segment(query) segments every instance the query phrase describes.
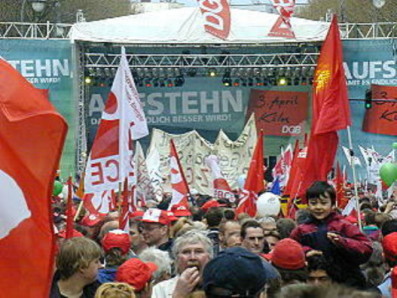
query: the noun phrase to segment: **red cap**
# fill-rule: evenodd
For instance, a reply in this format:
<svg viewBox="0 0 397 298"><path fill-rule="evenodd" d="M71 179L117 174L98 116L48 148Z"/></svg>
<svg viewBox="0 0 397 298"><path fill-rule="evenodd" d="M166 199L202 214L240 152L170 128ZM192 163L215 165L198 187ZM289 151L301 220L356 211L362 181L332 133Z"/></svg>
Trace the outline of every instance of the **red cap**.
<svg viewBox="0 0 397 298"><path fill-rule="evenodd" d="M143 214L143 216L141 220L142 222L155 223L159 223L164 225L168 225L170 222L169 218L168 217L167 212L159 209L153 208L149 209Z"/></svg>
<svg viewBox="0 0 397 298"><path fill-rule="evenodd" d="M306 265L305 260L305 256L303 248L299 243L294 240L289 238L286 238L279 241L275 246L272 252L271 257L271 263L280 268L285 269L294 270L304 268Z"/></svg>
<svg viewBox="0 0 397 298"><path fill-rule="evenodd" d="M387 259L391 261L397 261L397 232L393 232L385 236L382 241L383 251L384 249L384 254L386 258Z"/></svg>
<svg viewBox="0 0 397 298"><path fill-rule="evenodd" d="M100 222L102 218L98 215L94 214L90 214L83 217L80 222L81 225L91 227L95 226Z"/></svg>
<svg viewBox="0 0 397 298"><path fill-rule="evenodd" d="M103 238L101 242L103 248L105 252L107 252L113 248L119 248L122 252L123 255L127 254L131 246L131 241L128 233L120 229L116 229L108 232Z"/></svg>
<svg viewBox="0 0 397 298"><path fill-rule="evenodd" d="M157 266L153 263L143 263L140 259L136 258L131 258L118 267L116 274L116 281L123 282L127 283L135 288L138 293L143 290L145 286L150 280L152 276L153 272L157 271Z"/></svg>
<svg viewBox="0 0 397 298"><path fill-rule="evenodd" d="M74 237L84 237L84 235L75 229L73 229L72 235L72 239ZM62 238L66 238L66 230L63 230L57 233L58 238L59 237Z"/></svg>
<svg viewBox="0 0 397 298"><path fill-rule="evenodd" d="M183 204L176 204L172 206L171 210L176 217L191 216L192 214L189 210L187 206Z"/></svg>
<svg viewBox="0 0 397 298"><path fill-rule="evenodd" d="M170 222L173 222L178 220L178 216L177 218L172 211L166 211L167 213L168 218Z"/></svg>
<svg viewBox="0 0 397 298"><path fill-rule="evenodd" d="M211 208L216 207L224 207L227 205L221 204L217 201L215 200L210 200L208 201L202 205L201 209L206 212L207 211Z"/></svg>
<svg viewBox="0 0 397 298"><path fill-rule="evenodd" d="M130 212L129 217L131 218L142 217L144 213L144 211L133 211L135 212Z"/></svg>

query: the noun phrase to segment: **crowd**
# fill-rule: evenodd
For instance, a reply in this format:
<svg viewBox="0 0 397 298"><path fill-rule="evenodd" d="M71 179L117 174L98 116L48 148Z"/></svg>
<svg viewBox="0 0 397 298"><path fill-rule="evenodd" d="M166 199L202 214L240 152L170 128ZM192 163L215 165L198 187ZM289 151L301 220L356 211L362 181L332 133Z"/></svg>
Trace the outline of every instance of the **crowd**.
<svg viewBox="0 0 397 298"><path fill-rule="evenodd" d="M65 240L65 216L63 202L56 202L56 215L53 220L58 229L58 249L56 255L56 268L49 297L142 298L237 297L392 297L393 267L397 265L397 215L394 208L397 204L397 198L390 198L384 206L378 206L377 201L364 196L360 197L362 229L357 225L357 218L343 216L335 205L336 195L334 188L326 182L316 181L306 192L307 208L298 210L295 218L287 218L280 215L252 218L245 214L235 214L235 204L205 196L195 195L190 206L174 205L168 211L169 198L165 197L161 203L148 202L143 210L130 213L129 232L119 229L118 211L110 212L105 218L90 220L85 216L78 217L72 238Z"/></svg>

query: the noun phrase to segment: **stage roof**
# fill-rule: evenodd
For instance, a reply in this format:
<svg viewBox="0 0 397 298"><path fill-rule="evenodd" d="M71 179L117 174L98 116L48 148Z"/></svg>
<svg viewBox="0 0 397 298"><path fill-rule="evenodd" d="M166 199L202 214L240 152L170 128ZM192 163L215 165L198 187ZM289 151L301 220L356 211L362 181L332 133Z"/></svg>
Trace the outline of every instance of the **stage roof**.
<svg viewBox="0 0 397 298"><path fill-rule="evenodd" d="M279 15L263 12L237 9L231 8L231 27L229 37L225 40L220 39L204 31L203 20L199 7L185 7L176 9L127 16L91 22L81 22L73 25L70 35L72 40L76 41L104 42L126 44L255 44L281 42L306 42L324 40L330 23L294 18L290 20L297 39L291 39L280 37L271 37L267 36Z"/></svg>

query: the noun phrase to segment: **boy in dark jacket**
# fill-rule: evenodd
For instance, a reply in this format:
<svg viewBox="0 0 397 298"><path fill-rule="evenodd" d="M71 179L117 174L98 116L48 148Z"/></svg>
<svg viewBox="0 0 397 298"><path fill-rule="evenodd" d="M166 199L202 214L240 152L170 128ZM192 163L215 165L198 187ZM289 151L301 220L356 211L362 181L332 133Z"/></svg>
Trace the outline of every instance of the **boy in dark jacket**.
<svg viewBox="0 0 397 298"><path fill-rule="evenodd" d="M332 271L338 273L331 277L334 281L358 288L366 288L365 278L358 265L365 263L370 258L372 251L371 241L360 231L358 227L344 220L342 216L333 211L335 205L336 195L334 188L326 182L322 181L317 181L307 190L306 195L308 202L308 209L310 212L310 216L306 222L295 228L291 234L291 238L301 243L308 252L309 255L315 253L323 254L329 263L334 267Z"/></svg>

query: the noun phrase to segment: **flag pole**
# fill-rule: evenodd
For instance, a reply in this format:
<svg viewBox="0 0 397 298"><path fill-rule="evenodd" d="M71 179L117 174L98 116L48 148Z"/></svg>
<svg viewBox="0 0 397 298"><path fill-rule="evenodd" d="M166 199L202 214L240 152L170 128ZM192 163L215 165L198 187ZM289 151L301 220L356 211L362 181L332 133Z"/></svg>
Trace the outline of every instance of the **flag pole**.
<svg viewBox="0 0 397 298"><path fill-rule="evenodd" d="M351 131L350 126L347 126L348 137L350 157L350 162L351 164L353 177L354 193L356 200L356 207L358 215L358 224L361 231L362 229L362 224L360 212L360 206L358 194L357 183L356 173L355 164L353 160L354 153L353 148L352 142Z"/></svg>

